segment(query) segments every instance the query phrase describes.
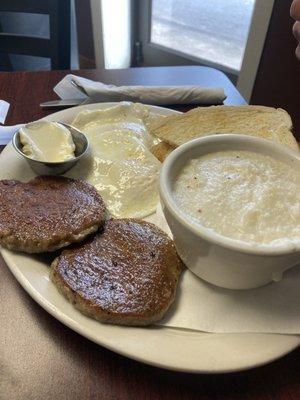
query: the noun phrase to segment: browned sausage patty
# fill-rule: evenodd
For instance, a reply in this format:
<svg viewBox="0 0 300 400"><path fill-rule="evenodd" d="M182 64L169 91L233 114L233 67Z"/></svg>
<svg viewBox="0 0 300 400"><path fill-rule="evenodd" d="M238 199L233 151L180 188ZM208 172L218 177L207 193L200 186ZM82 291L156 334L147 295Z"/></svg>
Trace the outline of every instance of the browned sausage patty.
<svg viewBox="0 0 300 400"><path fill-rule="evenodd" d="M141 220L129 219L111 219L106 224L102 233L98 233L93 239L72 249L67 249L57 258L53 262L51 268L51 278L63 295L78 308L81 312L102 322L124 325L147 325L161 319L173 301L179 277L182 270L182 264L176 252L173 241L163 232L154 225Z"/></svg>
<svg viewBox="0 0 300 400"><path fill-rule="evenodd" d="M10 249L33 253L52 251L83 239L88 235L94 232L105 222L105 206L103 200L94 187L85 182L62 177L40 176L26 183L12 180L6 180L0 181L0 244Z"/></svg>

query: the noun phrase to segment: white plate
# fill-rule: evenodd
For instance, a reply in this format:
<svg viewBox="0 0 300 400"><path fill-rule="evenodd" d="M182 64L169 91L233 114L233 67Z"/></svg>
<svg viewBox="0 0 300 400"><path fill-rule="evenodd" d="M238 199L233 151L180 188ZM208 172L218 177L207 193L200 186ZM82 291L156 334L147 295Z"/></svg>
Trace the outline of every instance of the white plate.
<svg viewBox="0 0 300 400"><path fill-rule="evenodd" d="M297 347L300 343L300 336L293 335L263 334L215 334L163 327L137 328L122 327L102 324L81 314L59 294L54 286L49 280L49 262L42 256L30 256L2 249L1 252L8 266L18 281L34 300L52 315L67 326L89 339L111 350L136 360L156 366L175 370L198 373L216 373L238 371L262 365L279 358ZM24 160L13 149L10 143L4 150L0 157L0 179L14 179L27 180L34 176ZM69 123L77 112L84 109L103 108L113 105L112 103L103 103L76 107L55 113L44 119ZM170 110L151 106L151 111L163 115L168 115L175 112Z"/></svg>

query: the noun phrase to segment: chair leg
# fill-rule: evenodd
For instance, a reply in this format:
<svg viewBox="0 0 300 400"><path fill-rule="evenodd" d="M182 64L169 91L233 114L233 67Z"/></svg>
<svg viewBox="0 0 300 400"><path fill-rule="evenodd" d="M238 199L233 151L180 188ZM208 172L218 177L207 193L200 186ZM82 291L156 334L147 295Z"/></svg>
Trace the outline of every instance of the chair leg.
<svg viewBox="0 0 300 400"><path fill-rule="evenodd" d="M5 53L1 53L1 50L0 53L0 71L13 71L12 65L10 59L9 54ZM0 32L3 32L1 22L0 20Z"/></svg>
<svg viewBox="0 0 300 400"><path fill-rule="evenodd" d="M0 71L13 71L13 70L9 55L5 53L0 53Z"/></svg>

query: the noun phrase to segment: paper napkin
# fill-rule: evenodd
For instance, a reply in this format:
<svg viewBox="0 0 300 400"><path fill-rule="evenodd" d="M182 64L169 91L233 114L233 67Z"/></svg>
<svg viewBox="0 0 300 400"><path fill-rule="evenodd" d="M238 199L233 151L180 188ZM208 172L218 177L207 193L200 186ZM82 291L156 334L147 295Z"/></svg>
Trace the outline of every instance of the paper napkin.
<svg viewBox="0 0 300 400"><path fill-rule="evenodd" d="M55 86L54 90L61 99L78 99L87 100L87 102L117 102L126 100L129 101L158 105L185 104L221 104L226 97L223 88L207 88L196 86L121 86L109 85L73 75L68 75ZM81 89L76 88L72 83L73 80Z"/></svg>
<svg viewBox="0 0 300 400"><path fill-rule="evenodd" d="M299 293L300 283L300 265L286 272L281 282L274 282L260 288L248 290L232 290L219 288L200 279L188 270L184 271L181 278L175 302L166 316L158 325L218 333L267 333L300 334L300 297ZM169 229L160 207L158 207L156 214L146 219L156 224L170 235Z"/></svg>
<svg viewBox="0 0 300 400"><path fill-rule="evenodd" d="M0 123L3 124L5 123L6 117L9 110L10 104L7 102L3 100L0 100Z"/></svg>
<svg viewBox="0 0 300 400"><path fill-rule="evenodd" d="M12 138L15 132L23 126L25 124L17 124L19 125L9 126L0 126L0 145L6 145Z"/></svg>

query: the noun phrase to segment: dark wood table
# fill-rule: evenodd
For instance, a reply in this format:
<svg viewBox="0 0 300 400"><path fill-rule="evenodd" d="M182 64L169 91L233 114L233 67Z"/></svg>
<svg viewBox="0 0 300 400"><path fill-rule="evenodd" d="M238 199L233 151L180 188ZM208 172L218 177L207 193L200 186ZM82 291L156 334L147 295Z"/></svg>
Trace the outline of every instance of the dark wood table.
<svg viewBox="0 0 300 400"><path fill-rule="evenodd" d="M126 400L141 399L187 400L193 399L292 400L300 400L300 349L271 364L257 369L239 373L218 375L196 375L172 372L152 367L127 359L93 343L67 328L39 307L20 286L10 273L2 258L0 261L0 400L10 400L113 399L122 399ZM201 67L166 67L162 68L136 69L113 71L76 71L79 75L118 84L199 84L207 86L223 86L228 96L226 104L245 104L244 100L227 78L221 72ZM65 75L66 71L23 73L0 73L0 99L4 99L12 103L7 123L14 124L39 118L50 113L39 109L39 102L57 98L52 91L53 86Z"/></svg>

